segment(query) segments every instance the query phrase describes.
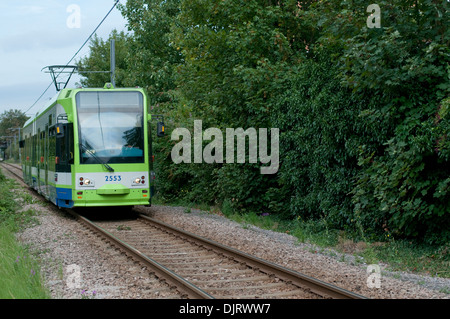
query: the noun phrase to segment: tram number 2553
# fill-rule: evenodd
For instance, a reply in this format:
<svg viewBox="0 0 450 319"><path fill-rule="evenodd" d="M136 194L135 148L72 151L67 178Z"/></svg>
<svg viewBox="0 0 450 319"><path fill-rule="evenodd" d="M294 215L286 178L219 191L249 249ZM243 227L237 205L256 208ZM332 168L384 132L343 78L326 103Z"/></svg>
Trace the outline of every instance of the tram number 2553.
<svg viewBox="0 0 450 319"><path fill-rule="evenodd" d="M108 175L110 176L105 176L105 180L106 182L117 181L121 181L122 179L120 175Z"/></svg>

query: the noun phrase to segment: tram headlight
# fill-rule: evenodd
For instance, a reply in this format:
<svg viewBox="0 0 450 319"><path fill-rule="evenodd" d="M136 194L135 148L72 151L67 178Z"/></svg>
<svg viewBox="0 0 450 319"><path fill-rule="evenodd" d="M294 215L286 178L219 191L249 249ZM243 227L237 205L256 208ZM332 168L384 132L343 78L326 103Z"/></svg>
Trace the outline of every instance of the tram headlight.
<svg viewBox="0 0 450 319"><path fill-rule="evenodd" d="M88 187L92 187L94 186L94 182L93 180L88 178L80 177L79 180L79 185L81 186Z"/></svg>
<svg viewBox="0 0 450 319"><path fill-rule="evenodd" d="M141 176L143 177L137 177L132 180L132 184L133 186L137 186L145 184L145 176Z"/></svg>

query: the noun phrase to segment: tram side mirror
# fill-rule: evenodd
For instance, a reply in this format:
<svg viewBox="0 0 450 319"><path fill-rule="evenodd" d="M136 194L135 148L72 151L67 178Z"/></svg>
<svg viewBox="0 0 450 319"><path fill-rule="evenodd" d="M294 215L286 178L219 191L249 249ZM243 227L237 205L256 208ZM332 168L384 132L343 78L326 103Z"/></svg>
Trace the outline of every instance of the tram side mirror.
<svg viewBox="0 0 450 319"><path fill-rule="evenodd" d="M64 126L61 124L57 124L56 127L56 134L57 138L61 138L64 137Z"/></svg>
<svg viewBox="0 0 450 319"><path fill-rule="evenodd" d="M160 137L164 137L165 135L165 126L163 122L162 121L158 121L160 122L157 122L157 136Z"/></svg>

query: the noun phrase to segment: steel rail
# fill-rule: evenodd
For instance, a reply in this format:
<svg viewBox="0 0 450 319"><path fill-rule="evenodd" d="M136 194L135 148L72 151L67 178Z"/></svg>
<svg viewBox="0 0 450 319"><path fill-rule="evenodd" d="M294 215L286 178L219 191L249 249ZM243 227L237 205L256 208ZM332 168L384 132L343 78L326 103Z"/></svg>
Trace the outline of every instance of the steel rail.
<svg viewBox="0 0 450 319"><path fill-rule="evenodd" d="M154 219L141 213L138 217L155 224L172 232L177 232L199 243L204 246L220 252L229 256L236 260L241 261L254 268L268 274L274 274L279 278L291 283L299 287L304 288L305 286L313 292L326 298L327 297L337 299L368 299L367 297L357 294L317 279L300 273L273 263L245 253L236 249L229 247L178 228L172 226L160 221Z"/></svg>
<svg viewBox="0 0 450 319"><path fill-rule="evenodd" d="M154 271L157 277L167 279L173 285L180 288L184 292L191 298L198 299L215 299L211 295L189 282L151 258L140 252L140 251L124 242L83 216L81 216L72 210L68 209L66 210L85 225L93 230L102 234L106 239L111 241L122 249L127 253L131 254L135 258L147 265Z"/></svg>
<svg viewBox="0 0 450 319"><path fill-rule="evenodd" d="M6 169L11 173L18 177L22 183L24 183L23 178L23 176L18 174L15 172L10 168L8 167L13 167L14 169L22 171L22 168L20 167L18 167L13 164L5 162L1 162L1 166L2 166Z"/></svg>

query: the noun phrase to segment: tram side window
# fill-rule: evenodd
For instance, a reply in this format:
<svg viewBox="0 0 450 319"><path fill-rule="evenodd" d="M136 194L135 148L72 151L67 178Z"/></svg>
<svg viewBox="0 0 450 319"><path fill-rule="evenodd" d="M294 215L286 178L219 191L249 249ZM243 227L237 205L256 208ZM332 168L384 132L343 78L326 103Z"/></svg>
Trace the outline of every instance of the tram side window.
<svg viewBox="0 0 450 319"><path fill-rule="evenodd" d="M32 158L32 136L30 135L28 136L27 136L25 144L26 150L26 154L25 158L27 161L28 163Z"/></svg>
<svg viewBox="0 0 450 319"><path fill-rule="evenodd" d="M36 135L34 135L30 138L32 138L32 149L31 160L33 164L33 166L36 162Z"/></svg>
<svg viewBox="0 0 450 319"><path fill-rule="evenodd" d="M22 155L22 159L25 160L26 160L27 157L29 157L29 145L30 145L29 141L29 137L27 136L25 136L24 141L24 155Z"/></svg>
<svg viewBox="0 0 450 319"><path fill-rule="evenodd" d="M40 163L43 164L45 160L45 131L42 131L40 135Z"/></svg>
<svg viewBox="0 0 450 319"><path fill-rule="evenodd" d="M56 145L55 147L56 139L56 132L55 127L50 127L48 133L49 131L49 159L51 164L55 163L55 155L56 149L55 151ZM50 118L51 120L51 115Z"/></svg>
<svg viewBox="0 0 450 319"><path fill-rule="evenodd" d="M37 166L39 166L40 158L41 155L42 157L41 146L42 142L41 144L42 135L40 129L38 129L38 133L36 139L37 139L36 144L36 162Z"/></svg>
<svg viewBox="0 0 450 319"><path fill-rule="evenodd" d="M32 163L33 159L33 155L34 145L33 141L34 137L30 134L30 136L28 138L28 154L29 158L28 161Z"/></svg>

